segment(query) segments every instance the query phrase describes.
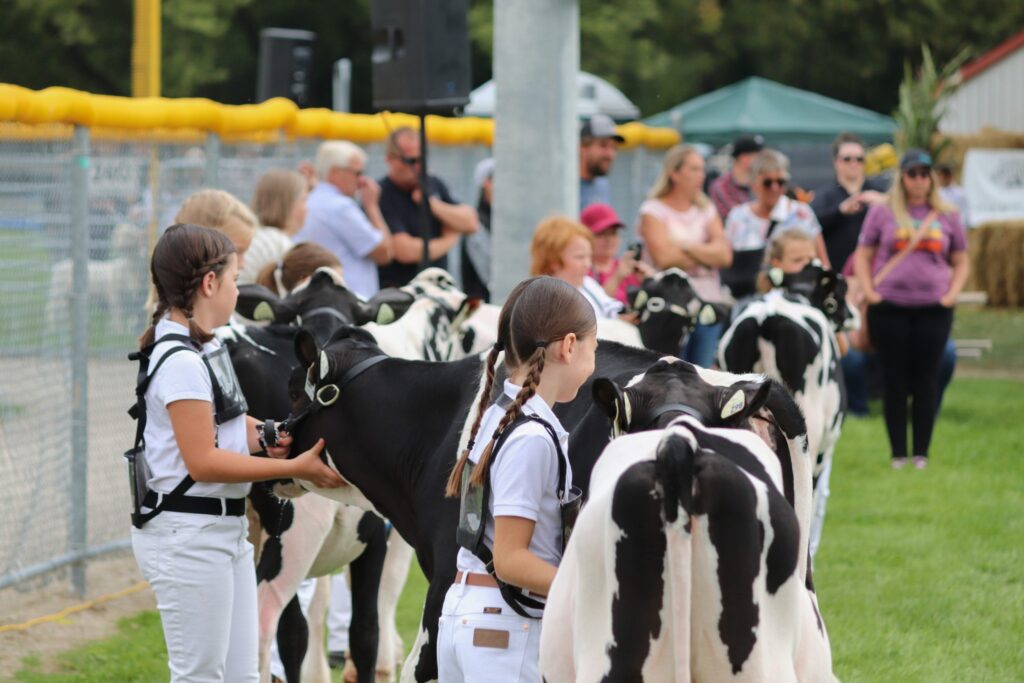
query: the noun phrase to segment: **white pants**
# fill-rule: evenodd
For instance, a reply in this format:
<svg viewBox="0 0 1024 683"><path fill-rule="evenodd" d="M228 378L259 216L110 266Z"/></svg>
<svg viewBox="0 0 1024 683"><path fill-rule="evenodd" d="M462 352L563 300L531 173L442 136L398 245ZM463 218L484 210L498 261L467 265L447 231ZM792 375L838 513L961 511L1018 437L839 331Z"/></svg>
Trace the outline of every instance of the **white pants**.
<svg viewBox="0 0 1024 683"><path fill-rule="evenodd" d="M326 623L328 631L328 652L346 652L349 648L349 628L352 616L352 602L351 593L346 576L346 572L342 571L330 577L331 585L330 600Z"/></svg>
<svg viewBox="0 0 1024 683"><path fill-rule="evenodd" d="M439 683L540 682L539 663L540 619L527 618L517 615L506 605L497 588L483 587L455 584L447 592L439 621L437 653L439 672Z"/></svg>
<svg viewBox="0 0 1024 683"><path fill-rule="evenodd" d="M147 523L144 528L131 530L133 551L141 572L155 593L168 653L171 683L258 682L258 622L253 548L247 539L247 521L245 517L163 512Z"/></svg>

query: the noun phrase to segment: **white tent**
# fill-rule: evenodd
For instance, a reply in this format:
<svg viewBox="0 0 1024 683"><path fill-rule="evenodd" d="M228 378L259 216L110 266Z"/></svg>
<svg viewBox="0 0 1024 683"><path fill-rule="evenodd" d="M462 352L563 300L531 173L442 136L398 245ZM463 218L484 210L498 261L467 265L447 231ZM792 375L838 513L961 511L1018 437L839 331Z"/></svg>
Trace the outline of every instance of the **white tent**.
<svg viewBox="0 0 1024 683"><path fill-rule="evenodd" d="M578 72L577 77L577 115L582 119L586 119L596 113L603 113L619 121L633 120L639 117L640 111L622 92L605 80L587 72ZM495 82L491 80L474 89L470 95L470 101L463 112L468 116L493 117L495 108L496 90Z"/></svg>

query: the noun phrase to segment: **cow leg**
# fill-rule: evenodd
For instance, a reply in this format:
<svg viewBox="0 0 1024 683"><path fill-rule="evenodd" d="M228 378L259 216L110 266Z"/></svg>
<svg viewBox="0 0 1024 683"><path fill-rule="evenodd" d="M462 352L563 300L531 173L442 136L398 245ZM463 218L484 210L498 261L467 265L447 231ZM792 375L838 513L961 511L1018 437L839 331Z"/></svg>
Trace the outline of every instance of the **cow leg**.
<svg viewBox="0 0 1024 683"><path fill-rule="evenodd" d="M452 576L441 577L438 572L430 583L425 601L420 633L418 635L412 651L407 659L403 668L401 679L403 683L414 681L424 683L438 680L437 649L438 626L445 596L452 583Z"/></svg>
<svg viewBox="0 0 1024 683"><path fill-rule="evenodd" d="M396 667L402 663L403 644L396 627L396 615L397 607L402 591L407 580L413 553L412 547L400 536L396 530L392 529L389 535L378 599L378 609L380 617L381 632L378 650L377 669L378 675L386 676L389 681L393 680Z"/></svg>
<svg viewBox="0 0 1024 683"><path fill-rule="evenodd" d="M281 614L277 627L276 636L279 656L284 669L286 681L298 681L303 657L306 651L309 638L309 630L306 618L302 612L298 597L296 594L287 604Z"/></svg>
<svg viewBox="0 0 1024 683"><path fill-rule="evenodd" d="M387 542L383 520L373 513L366 513L360 521L358 531L360 540L366 544L366 548L361 555L350 564L352 597L352 622L350 628L350 654L357 670L359 683L370 683L374 682L379 638L379 617L377 600L387 547Z"/></svg>
<svg viewBox="0 0 1024 683"><path fill-rule="evenodd" d="M287 672L289 682L295 680L305 683L330 683L331 679L330 669L327 663L324 645L325 615L330 598L330 576L316 578L316 587L307 610L307 619L309 631L313 636L301 651L305 656L300 660L301 668L301 676L297 675L294 679L291 672Z"/></svg>

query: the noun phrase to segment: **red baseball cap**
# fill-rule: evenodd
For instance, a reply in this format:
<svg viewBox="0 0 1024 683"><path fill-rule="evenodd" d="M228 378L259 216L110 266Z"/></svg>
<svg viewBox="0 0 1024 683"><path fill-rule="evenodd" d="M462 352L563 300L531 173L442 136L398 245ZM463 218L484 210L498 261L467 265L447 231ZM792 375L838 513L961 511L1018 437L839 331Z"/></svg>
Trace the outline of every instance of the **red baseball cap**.
<svg viewBox="0 0 1024 683"><path fill-rule="evenodd" d="M601 203L595 203L587 206L582 212L580 216L581 221L596 235L607 230L625 227L614 209L609 205Z"/></svg>

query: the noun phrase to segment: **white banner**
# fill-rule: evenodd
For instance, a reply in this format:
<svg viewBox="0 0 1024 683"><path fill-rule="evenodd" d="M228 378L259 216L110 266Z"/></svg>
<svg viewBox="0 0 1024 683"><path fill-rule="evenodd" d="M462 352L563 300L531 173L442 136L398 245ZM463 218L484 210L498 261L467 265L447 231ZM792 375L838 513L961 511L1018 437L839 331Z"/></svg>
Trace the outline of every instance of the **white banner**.
<svg viewBox="0 0 1024 683"><path fill-rule="evenodd" d="M969 149L966 155L962 174L963 184L970 210L970 221L973 226L989 221L1024 220L1024 150Z"/></svg>

